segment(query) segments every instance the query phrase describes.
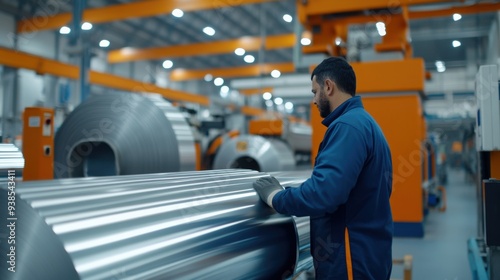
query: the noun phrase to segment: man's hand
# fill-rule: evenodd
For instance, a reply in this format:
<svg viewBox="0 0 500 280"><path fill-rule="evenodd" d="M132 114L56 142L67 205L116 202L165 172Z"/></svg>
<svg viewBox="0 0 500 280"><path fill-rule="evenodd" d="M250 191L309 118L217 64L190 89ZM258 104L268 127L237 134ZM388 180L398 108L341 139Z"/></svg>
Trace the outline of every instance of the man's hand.
<svg viewBox="0 0 500 280"><path fill-rule="evenodd" d="M260 178L252 184L255 190L260 197L262 201L263 201L271 207L273 207L272 204L272 200L275 194L283 190L283 188L277 179L271 176L267 177L264 177Z"/></svg>

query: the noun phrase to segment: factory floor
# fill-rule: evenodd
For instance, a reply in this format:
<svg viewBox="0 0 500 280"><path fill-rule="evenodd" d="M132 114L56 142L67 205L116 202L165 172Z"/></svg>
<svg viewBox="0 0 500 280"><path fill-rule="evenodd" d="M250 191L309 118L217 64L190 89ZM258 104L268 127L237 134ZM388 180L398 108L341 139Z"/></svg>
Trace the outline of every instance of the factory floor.
<svg viewBox="0 0 500 280"><path fill-rule="evenodd" d="M432 209L425 219L425 238L395 238L393 242L393 259L401 259L408 254L413 256L413 280L461 280L472 279L467 256L467 242L468 238L477 236L477 227L476 192L474 183L466 180L464 171L460 169L448 169L448 182L446 186L447 198L447 208L445 212L440 212ZM403 265L394 265L391 279L403 279Z"/></svg>

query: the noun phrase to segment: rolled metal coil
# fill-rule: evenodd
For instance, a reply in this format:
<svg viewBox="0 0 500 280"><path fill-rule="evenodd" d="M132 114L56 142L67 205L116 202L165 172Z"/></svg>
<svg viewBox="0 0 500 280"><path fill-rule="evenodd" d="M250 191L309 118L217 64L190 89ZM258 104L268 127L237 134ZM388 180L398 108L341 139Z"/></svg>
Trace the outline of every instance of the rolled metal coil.
<svg viewBox="0 0 500 280"><path fill-rule="evenodd" d="M247 170L215 170L209 171L69 179L49 181L27 182L18 185L16 198L15 247L16 274L3 269L0 273L0 279L216 279L282 279L298 273L305 260L301 258L304 236L310 232L304 232L304 220L299 232L292 217L278 214L262 203L251 185L258 178L270 175ZM0 246L2 252L8 252L7 235L1 235ZM0 190L0 199L5 202L7 190L4 185ZM0 261L8 264L9 256L1 254ZM306 180L295 176L295 182Z"/></svg>
<svg viewBox="0 0 500 280"><path fill-rule="evenodd" d="M94 95L76 108L67 118L57 132L55 140L55 147L54 170L56 178L84 177L97 176L138 174L195 170L196 155L193 135L190 127L180 111L160 96L125 93L108 93L99 95Z"/></svg>
<svg viewBox="0 0 500 280"><path fill-rule="evenodd" d="M285 127L283 136L286 141L293 151L298 152L305 152L311 153L312 137L312 130L311 126L306 124L300 123L288 123Z"/></svg>
<svg viewBox="0 0 500 280"><path fill-rule="evenodd" d="M25 163L24 157L22 153L18 147L13 144L0 144L0 182L4 182L8 181L9 171L14 171L16 181L17 180L21 180L24 167Z"/></svg>
<svg viewBox="0 0 500 280"><path fill-rule="evenodd" d="M271 138L266 138L256 135L241 135L224 142L218 151L214 161L214 169L236 168L251 169L263 172L284 171L295 170L295 161L293 153L287 145L282 140Z"/></svg>

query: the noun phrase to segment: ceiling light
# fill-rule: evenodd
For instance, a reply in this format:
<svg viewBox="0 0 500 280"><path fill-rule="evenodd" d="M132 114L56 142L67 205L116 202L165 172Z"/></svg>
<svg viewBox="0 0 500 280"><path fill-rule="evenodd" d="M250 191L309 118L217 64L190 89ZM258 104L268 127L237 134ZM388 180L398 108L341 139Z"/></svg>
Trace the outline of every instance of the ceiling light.
<svg viewBox="0 0 500 280"><path fill-rule="evenodd" d="M457 40L455 40L452 42L452 46L456 48L460 46L461 46L461 42Z"/></svg>
<svg viewBox="0 0 500 280"><path fill-rule="evenodd" d="M81 26L81 29L84 30L91 30L93 26L92 24L88 22L84 22Z"/></svg>
<svg viewBox="0 0 500 280"><path fill-rule="evenodd" d="M265 104L266 104L267 107L272 107L273 105L273 101L271 100L266 100Z"/></svg>
<svg viewBox="0 0 500 280"><path fill-rule="evenodd" d="M283 99L279 97L274 99L274 103L277 105L279 105L283 104Z"/></svg>
<svg viewBox="0 0 500 280"><path fill-rule="evenodd" d="M251 55L247 55L244 57L244 61L247 63L253 63L255 61L255 57Z"/></svg>
<svg viewBox="0 0 500 280"><path fill-rule="evenodd" d="M338 36L335 40L335 44L338 46L340 46L341 42L342 44L342 39L339 37Z"/></svg>
<svg viewBox="0 0 500 280"><path fill-rule="evenodd" d="M237 48L236 50L235 48L235 54L239 56L243 56L245 53L245 49L241 48Z"/></svg>
<svg viewBox="0 0 500 280"><path fill-rule="evenodd" d="M384 22L377 22L376 25L377 30L380 36L385 36L386 34L386 27Z"/></svg>
<svg viewBox="0 0 500 280"><path fill-rule="evenodd" d="M460 20L462 18L461 14L456 13L454 14L453 15L453 20L456 21Z"/></svg>
<svg viewBox="0 0 500 280"><path fill-rule="evenodd" d="M104 39L99 42L99 46L105 48L110 46L110 41Z"/></svg>
<svg viewBox="0 0 500 280"><path fill-rule="evenodd" d="M290 110L294 109L293 108L293 103L291 102L286 102L285 105L285 109Z"/></svg>
<svg viewBox="0 0 500 280"><path fill-rule="evenodd" d="M281 72L278 70L274 70L271 72L271 76L274 78L279 78L281 76Z"/></svg>
<svg viewBox="0 0 500 280"><path fill-rule="evenodd" d="M301 40L301 44L305 46L310 45L311 43L311 39L307 38L302 38Z"/></svg>
<svg viewBox="0 0 500 280"><path fill-rule="evenodd" d="M213 36L215 34L215 30L211 27L208 26L204 28L203 31L206 34L210 36Z"/></svg>
<svg viewBox="0 0 500 280"><path fill-rule="evenodd" d="M438 72L444 72L446 69L445 65L443 61L436 61L435 64L436 67Z"/></svg>
<svg viewBox="0 0 500 280"><path fill-rule="evenodd" d="M220 94L220 96L223 98L229 97L227 96L229 95L228 92L223 92L221 89Z"/></svg>
<svg viewBox="0 0 500 280"><path fill-rule="evenodd" d="M172 15L178 18L182 17L184 14L185 13L181 10L179 9L175 9L172 11Z"/></svg>
<svg viewBox="0 0 500 280"><path fill-rule="evenodd" d="M222 78L218 77L214 80L214 84L217 86L222 86L224 84L224 80Z"/></svg>
<svg viewBox="0 0 500 280"><path fill-rule="evenodd" d="M222 86L221 88L221 92L223 92L228 93L229 91L229 87L227 86Z"/></svg>
<svg viewBox="0 0 500 280"><path fill-rule="evenodd" d="M269 92L264 92L262 96L264 100L270 100L272 98L272 94Z"/></svg>
<svg viewBox="0 0 500 280"><path fill-rule="evenodd" d="M293 19L291 15L287 14L286 13L283 17L283 20L289 23L292 22Z"/></svg>
<svg viewBox="0 0 500 280"><path fill-rule="evenodd" d="M61 35L62 34L68 34L72 31L71 30L69 27L65 26L61 27L59 31Z"/></svg>
<svg viewBox="0 0 500 280"><path fill-rule="evenodd" d="M207 74L204 76L204 80L207 82L208 82L212 81L213 77L211 74Z"/></svg>
<svg viewBox="0 0 500 280"><path fill-rule="evenodd" d="M165 60L162 64L163 68L168 69L172 68L173 66L173 62L170 60Z"/></svg>

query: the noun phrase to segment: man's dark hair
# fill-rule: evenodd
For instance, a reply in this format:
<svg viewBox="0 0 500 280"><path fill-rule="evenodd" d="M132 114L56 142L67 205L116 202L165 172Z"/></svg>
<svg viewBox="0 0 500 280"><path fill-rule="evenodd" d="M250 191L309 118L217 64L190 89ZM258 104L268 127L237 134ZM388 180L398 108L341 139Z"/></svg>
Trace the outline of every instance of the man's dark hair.
<svg viewBox="0 0 500 280"><path fill-rule="evenodd" d="M334 81L340 90L354 96L356 92L356 77L354 72L352 68L349 64L344 58L338 57L331 57L323 60L313 71L311 77L311 81L315 75L318 85L323 86L325 80L330 79Z"/></svg>

